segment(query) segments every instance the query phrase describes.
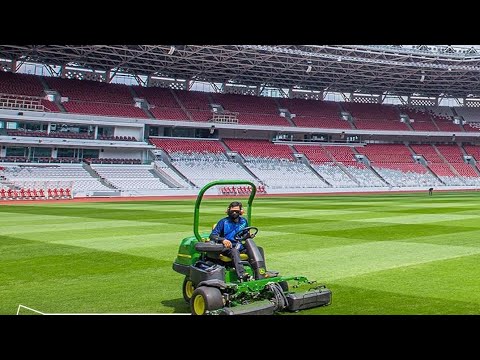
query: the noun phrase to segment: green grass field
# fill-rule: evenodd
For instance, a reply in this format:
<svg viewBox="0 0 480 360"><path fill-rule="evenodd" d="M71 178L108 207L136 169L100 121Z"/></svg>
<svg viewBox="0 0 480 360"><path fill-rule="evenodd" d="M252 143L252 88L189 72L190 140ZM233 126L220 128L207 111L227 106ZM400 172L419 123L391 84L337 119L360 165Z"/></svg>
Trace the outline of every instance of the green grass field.
<svg viewBox="0 0 480 360"><path fill-rule="evenodd" d="M279 198L256 198L252 213L252 224L260 228L256 242L265 249L268 268L286 275L304 275L327 285L333 292L333 305L304 311L300 314L479 314L480 307L480 192L465 193L436 193L430 198L426 193L408 194ZM189 308L182 298L181 287L183 276L171 270L180 240L193 234L192 226L194 201L172 201L49 204L0 206L0 314L15 314L19 303L47 313L187 313ZM201 232L209 231L212 224L224 215L224 209L232 199L202 201L201 214Z"/></svg>

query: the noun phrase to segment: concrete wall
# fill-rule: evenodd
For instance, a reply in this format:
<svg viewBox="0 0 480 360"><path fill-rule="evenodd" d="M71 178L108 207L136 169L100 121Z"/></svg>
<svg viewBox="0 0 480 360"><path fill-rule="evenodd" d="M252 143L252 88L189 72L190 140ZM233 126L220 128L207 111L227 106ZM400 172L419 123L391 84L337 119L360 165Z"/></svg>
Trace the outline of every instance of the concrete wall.
<svg viewBox="0 0 480 360"><path fill-rule="evenodd" d="M138 139L142 139L142 134L143 130L141 128L125 127L119 126L115 126L114 132L114 136L132 136L136 138L138 141Z"/></svg>
<svg viewBox="0 0 480 360"><path fill-rule="evenodd" d="M99 156L101 158L117 158L138 159L142 159L142 153L145 151L141 150L131 149L109 148L103 148L104 152L100 151Z"/></svg>

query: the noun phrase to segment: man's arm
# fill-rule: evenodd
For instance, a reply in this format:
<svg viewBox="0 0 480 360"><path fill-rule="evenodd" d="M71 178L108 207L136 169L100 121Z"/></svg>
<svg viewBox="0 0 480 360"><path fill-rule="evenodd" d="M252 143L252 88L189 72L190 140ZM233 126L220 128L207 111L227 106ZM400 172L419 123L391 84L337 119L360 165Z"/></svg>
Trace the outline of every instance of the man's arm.
<svg viewBox="0 0 480 360"><path fill-rule="evenodd" d="M220 235L222 235L224 230L224 222L223 220L219 221L212 231L209 237L211 241L218 242L216 243L221 243L227 248L231 248L232 246L231 242Z"/></svg>
<svg viewBox="0 0 480 360"><path fill-rule="evenodd" d="M225 239L221 234L223 233L223 221L219 221L215 227L212 231L209 237L211 241L217 242L220 243Z"/></svg>

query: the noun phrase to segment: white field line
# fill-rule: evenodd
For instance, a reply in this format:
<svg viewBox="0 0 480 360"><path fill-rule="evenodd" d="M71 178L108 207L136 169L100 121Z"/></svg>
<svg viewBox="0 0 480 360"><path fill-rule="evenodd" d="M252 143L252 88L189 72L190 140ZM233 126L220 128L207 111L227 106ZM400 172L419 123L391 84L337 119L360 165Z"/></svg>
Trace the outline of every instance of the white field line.
<svg viewBox="0 0 480 360"><path fill-rule="evenodd" d="M20 309L23 308L27 309L33 312L43 315L141 315L192 315L188 313L44 313L26 306L19 304L16 315L19 315Z"/></svg>
<svg viewBox="0 0 480 360"><path fill-rule="evenodd" d="M23 308L27 309L33 312L43 315L44 315L46 314L41 312L26 306L19 304L19 306L18 306L16 315L19 315L20 309Z"/></svg>

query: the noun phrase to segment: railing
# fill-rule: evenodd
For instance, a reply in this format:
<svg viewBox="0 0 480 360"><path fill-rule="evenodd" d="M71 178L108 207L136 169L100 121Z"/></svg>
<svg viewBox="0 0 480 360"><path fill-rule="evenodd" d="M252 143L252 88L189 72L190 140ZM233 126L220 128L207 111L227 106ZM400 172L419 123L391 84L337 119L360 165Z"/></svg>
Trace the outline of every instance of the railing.
<svg viewBox="0 0 480 360"><path fill-rule="evenodd" d="M7 94L0 93L0 108L20 110L46 111L51 111L45 107L45 106L41 104L42 97L26 96L23 95Z"/></svg>
<svg viewBox="0 0 480 360"><path fill-rule="evenodd" d="M251 186L233 186L229 187L221 187L218 192L222 195L250 195L252 190ZM267 194L266 189L264 185L258 185L257 188L257 193L260 194Z"/></svg>
<svg viewBox="0 0 480 360"><path fill-rule="evenodd" d="M213 118L207 121L211 122L218 123L223 123L238 124L238 112L228 112L226 111L222 113L213 113L212 117Z"/></svg>

